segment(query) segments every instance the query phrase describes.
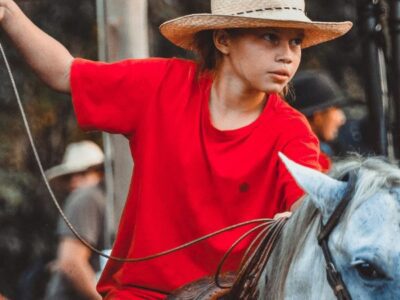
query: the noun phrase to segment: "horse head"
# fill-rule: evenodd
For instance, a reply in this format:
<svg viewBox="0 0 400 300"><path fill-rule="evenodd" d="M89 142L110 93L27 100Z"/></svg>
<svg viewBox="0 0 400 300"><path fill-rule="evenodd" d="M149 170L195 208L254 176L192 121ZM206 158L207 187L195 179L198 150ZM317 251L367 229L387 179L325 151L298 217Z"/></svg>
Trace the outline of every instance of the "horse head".
<svg viewBox="0 0 400 300"><path fill-rule="evenodd" d="M335 299L334 293L327 282L325 268L326 264L317 240L318 230L328 222L346 193L350 191L351 197L338 222L330 234L327 244L334 264L350 294L352 299L400 299L400 169L379 159L353 160L340 164L333 173L333 178L317 171L300 165L292 161L282 154L278 154L300 187L306 192L307 196L299 210L294 213L285 230L265 275L271 279L277 271L276 280L269 280L268 286L259 285L265 289L260 298L287 299ZM354 184L351 188L344 179L349 172L354 175ZM267 296L273 290L273 295Z"/></svg>

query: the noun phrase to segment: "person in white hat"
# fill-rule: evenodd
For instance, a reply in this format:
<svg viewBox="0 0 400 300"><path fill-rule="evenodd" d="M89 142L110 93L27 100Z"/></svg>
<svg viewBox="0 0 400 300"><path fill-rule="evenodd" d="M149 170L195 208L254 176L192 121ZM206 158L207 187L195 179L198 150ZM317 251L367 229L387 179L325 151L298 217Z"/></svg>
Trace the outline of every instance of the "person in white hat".
<svg viewBox="0 0 400 300"><path fill-rule="evenodd" d="M302 49L340 37L352 28L351 22L315 22L306 17L304 0L211 0L211 12L185 16L166 22L160 26L161 33L174 44L199 54L199 62L176 59L152 59L130 60L109 64L73 58L65 48L31 23L12 0L0 0L1 26L34 70L50 87L62 92L71 93L79 124L85 129L94 129L123 134L129 139L135 166L134 175L112 254L119 257L133 258L142 257L166 250L230 225L257 218L270 218L279 213L293 209L303 194L278 158L279 150L302 165L318 168L318 142L303 116L288 105L282 97L300 62ZM162 299L171 291L184 284L214 272L224 253L248 227L221 235L170 255L139 263L120 263L110 260L97 287L105 299ZM236 247L226 265L226 270L236 270L249 240Z"/></svg>
<svg viewBox="0 0 400 300"><path fill-rule="evenodd" d="M64 179L68 182L70 193L65 201L64 208L65 214L81 236L98 248L104 248L104 229L105 195L102 187L104 155L99 146L89 140L69 144L66 149L62 163L47 170L46 175L49 180ZM52 273L47 288L45 299L73 300L102 299L96 290L96 273L100 268L99 257L78 240L61 218L57 230L60 239L57 256L52 268Z"/></svg>

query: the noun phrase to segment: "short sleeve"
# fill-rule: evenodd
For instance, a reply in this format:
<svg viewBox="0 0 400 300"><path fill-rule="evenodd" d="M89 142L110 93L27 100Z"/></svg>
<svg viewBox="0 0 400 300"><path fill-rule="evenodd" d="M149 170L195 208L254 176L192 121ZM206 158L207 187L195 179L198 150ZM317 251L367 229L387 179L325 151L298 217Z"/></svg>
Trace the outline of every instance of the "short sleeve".
<svg viewBox="0 0 400 300"><path fill-rule="evenodd" d="M83 238L93 245L97 245L102 238L101 235L103 231L102 228L104 220L104 196L99 190L90 188L88 189L84 189L78 190L66 199L65 214L68 219L79 234ZM58 226L58 234L62 237L76 237L62 219L61 219Z"/></svg>
<svg viewBox="0 0 400 300"><path fill-rule="evenodd" d="M297 128L299 135L289 141L284 147L282 151L287 157L299 164L318 170L320 170L320 166L318 161L319 155L319 142L317 138L306 126L302 125L305 128ZM290 210L291 206L301 197L304 195L304 191L299 187L287 169L283 162L279 159L279 174L282 184L285 203L285 210Z"/></svg>
<svg viewBox="0 0 400 300"><path fill-rule="evenodd" d="M165 75L170 61L166 59L157 59L136 59L126 60L114 63L107 63L97 62L81 59L75 59L71 68L71 91L74 108L78 122L81 128L85 130L98 130L126 135L130 135L134 132L146 110L147 103L155 98Z"/></svg>

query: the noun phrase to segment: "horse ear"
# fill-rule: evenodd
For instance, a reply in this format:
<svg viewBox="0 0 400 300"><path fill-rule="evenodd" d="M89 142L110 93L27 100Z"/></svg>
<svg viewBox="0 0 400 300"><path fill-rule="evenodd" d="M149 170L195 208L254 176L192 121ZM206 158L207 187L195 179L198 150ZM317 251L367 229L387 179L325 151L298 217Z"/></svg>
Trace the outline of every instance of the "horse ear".
<svg viewBox="0 0 400 300"><path fill-rule="evenodd" d="M323 217L323 221L326 222L344 195L347 185L345 182L339 181L332 178L316 170L303 166L292 161L280 152L278 154L280 158L285 165L289 172L298 184L310 197L314 204L321 213Z"/></svg>

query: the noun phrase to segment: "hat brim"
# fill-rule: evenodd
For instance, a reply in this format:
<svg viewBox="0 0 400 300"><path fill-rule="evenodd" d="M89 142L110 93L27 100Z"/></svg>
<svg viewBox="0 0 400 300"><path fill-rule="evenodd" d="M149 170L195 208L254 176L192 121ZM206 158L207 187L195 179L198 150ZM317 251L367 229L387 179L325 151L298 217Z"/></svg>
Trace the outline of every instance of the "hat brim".
<svg viewBox="0 0 400 300"><path fill-rule="evenodd" d="M176 45L188 50L195 50L194 41L194 37L199 31L234 28L262 28L266 27L283 28L304 29L305 37L302 44L302 48L305 48L338 38L348 32L352 27L352 22L348 21L342 22L314 22L282 20L278 20L250 17L207 14L194 14L177 18L166 22L160 25L160 32L169 40Z"/></svg>
<svg viewBox="0 0 400 300"><path fill-rule="evenodd" d="M45 171L46 178L49 180L52 180L56 178L64 176L82 172L89 170L91 168L101 167L102 163L98 163L100 164L90 165L72 166L68 164L61 164L53 167Z"/></svg>

